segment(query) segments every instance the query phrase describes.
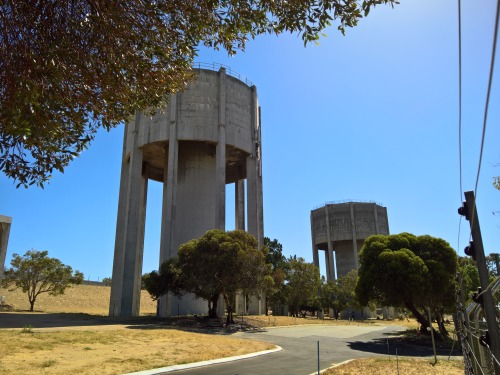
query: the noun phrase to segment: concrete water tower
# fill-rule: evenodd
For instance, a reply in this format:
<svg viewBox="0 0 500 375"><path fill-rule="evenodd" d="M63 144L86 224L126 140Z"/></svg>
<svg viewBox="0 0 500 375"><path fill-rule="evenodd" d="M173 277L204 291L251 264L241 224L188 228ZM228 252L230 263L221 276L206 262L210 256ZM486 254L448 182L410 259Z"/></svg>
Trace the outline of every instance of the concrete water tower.
<svg viewBox="0 0 500 375"><path fill-rule="evenodd" d="M380 234L385 235L389 234L387 208L373 202L342 202L338 203L329 203L324 206L311 211L311 227L313 254L313 262L319 268L319 250L325 251L326 276L328 280L333 280L337 277L343 276L353 269L358 269L358 252L361 248L365 239L371 235ZM336 274L334 263L334 251L335 256Z"/></svg>
<svg viewBox="0 0 500 375"><path fill-rule="evenodd" d="M194 67L197 78L187 86L185 91L170 95L169 107L151 117L140 112L126 124L123 151L110 305L110 316L135 316L139 314L146 207L147 184L149 179L163 183L161 237L159 253L160 263L177 255L178 246L200 236L210 229L225 229L226 197L226 184L235 184L235 228L245 230L257 238L259 246L263 246L262 176L260 110L255 87L235 73L219 65ZM180 301L169 296L159 300L158 312L160 316L207 313L206 302L186 296Z"/></svg>

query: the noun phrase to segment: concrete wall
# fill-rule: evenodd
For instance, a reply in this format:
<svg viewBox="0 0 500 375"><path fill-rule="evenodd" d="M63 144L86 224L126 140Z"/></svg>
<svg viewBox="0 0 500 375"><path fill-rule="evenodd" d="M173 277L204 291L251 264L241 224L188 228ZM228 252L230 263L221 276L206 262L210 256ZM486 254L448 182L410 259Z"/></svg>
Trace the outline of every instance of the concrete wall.
<svg viewBox="0 0 500 375"><path fill-rule="evenodd" d="M143 252L147 181L152 179L163 183L162 221L159 255L160 263L177 255L178 246L200 236L210 229L225 229L225 194L226 184L234 182L237 186L237 204L235 216L238 229L245 229L257 238L259 246L263 246L262 174L260 116L256 88L226 74L225 69L217 71L196 69L197 80L188 85L186 90L171 96L168 107L157 111L154 116L138 113L135 118L127 123L125 131L117 225L110 306L110 316L135 316L139 314L140 283ZM188 295L179 300L168 295L160 299L158 311L160 316L183 314L202 314L208 311L207 302ZM246 211L244 205L244 193L247 201ZM246 193L243 188L244 179L247 187Z"/></svg>
<svg viewBox="0 0 500 375"><path fill-rule="evenodd" d="M343 276L353 269L358 269L358 253L367 237L376 234L389 234L387 209L375 203L353 202L344 202L346 203L329 204L311 211L311 228L313 259L315 265L319 267L319 250L323 250L325 254L326 274L329 280ZM332 264L335 255L336 267Z"/></svg>
<svg viewBox="0 0 500 375"><path fill-rule="evenodd" d="M10 231L12 221L12 217L0 215L0 286L4 275L5 262L7 250Z"/></svg>

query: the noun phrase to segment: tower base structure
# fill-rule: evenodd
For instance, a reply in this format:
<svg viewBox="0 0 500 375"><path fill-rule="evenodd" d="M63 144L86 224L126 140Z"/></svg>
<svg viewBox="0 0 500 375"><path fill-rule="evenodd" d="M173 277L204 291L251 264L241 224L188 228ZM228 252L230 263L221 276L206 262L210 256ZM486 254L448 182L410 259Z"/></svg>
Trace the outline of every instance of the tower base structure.
<svg viewBox="0 0 500 375"><path fill-rule="evenodd" d="M138 316L139 312L148 180L163 182L161 236L159 254L160 264L176 255L180 245L201 236L209 229L225 229L226 199L226 184L235 184L235 217L236 229L246 230L257 238L259 247L263 246L263 214L260 110L258 103L256 87L228 74L222 66L218 71L206 69L195 69L198 78L187 86L186 90L170 96L168 108L159 111L151 117L139 112L125 127L111 293L109 315L114 316ZM204 314L208 312L208 303L189 294L179 299L170 295L159 299L158 316L194 314Z"/></svg>

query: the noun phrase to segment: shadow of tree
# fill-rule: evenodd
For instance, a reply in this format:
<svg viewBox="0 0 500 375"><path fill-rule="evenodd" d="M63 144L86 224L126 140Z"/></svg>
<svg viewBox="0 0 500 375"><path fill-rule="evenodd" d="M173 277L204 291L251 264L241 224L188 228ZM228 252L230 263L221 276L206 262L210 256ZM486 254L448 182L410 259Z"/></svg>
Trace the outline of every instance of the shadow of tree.
<svg viewBox="0 0 500 375"><path fill-rule="evenodd" d="M348 347L354 350L387 355L395 356L397 351L397 356L421 357L425 357L434 355L434 353L431 342L427 338L423 338L420 340L415 340L399 335L374 340L367 342L355 341L351 342L347 342ZM461 351L455 346L452 351L452 346L448 345L436 345L436 351L437 355L452 355L456 356L461 355ZM394 335L394 333L389 334Z"/></svg>
<svg viewBox="0 0 500 375"><path fill-rule="evenodd" d="M203 316L177 317L161 318L154 316L128 317L113 317L80 313L50 313L22 311L16 311L14 312L0 312L0 329L13 329L26 327L28 325L34 328L48 328L79 327L83 326L87 327L111 325L125 325L127 329L147 330L158 329L175 329L192 332L209 334L226 335L232 334L236 332L262 332L264 329L254 327L244 322L227 326L225 324L225 318L211 319Z"/></svg>

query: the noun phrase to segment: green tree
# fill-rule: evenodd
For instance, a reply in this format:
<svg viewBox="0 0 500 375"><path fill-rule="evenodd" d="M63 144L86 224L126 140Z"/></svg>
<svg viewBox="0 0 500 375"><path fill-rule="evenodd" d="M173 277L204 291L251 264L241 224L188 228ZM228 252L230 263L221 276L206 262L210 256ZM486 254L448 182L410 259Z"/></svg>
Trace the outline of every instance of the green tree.
<svg viewBox="0 0 500 375"><path fill-rule="evenodd" d="M34 305L37 297L42 293L48 293L55 296L63 294L66 288L73 284L81 284L83 281L83 274L78 271L73 272L71 267L65 265L58 259L48 257L48 251L28 250L22 257L14 253L11 262L11 267L6 271L4 282L7 286L14 283L14 289L21 288L24 293L27 293L30 305L30 311L34 311Z"/></svg>
<svg viewBox="0 0 500 375"><path fill-rule="evenodd" d="M378 235L367 238L359 254L360 267L358 273L359 278L356 287L356 295L361 305L366 305L371 301L390 306L404 306L409 309L421 325L423 330L430 326L425 309L430 308L437 321L442 335L448 335L444 326L443 312L453 307L455 284L455 276L457 268L457 255L447 242L441 239L428 236L417 236L407 233L396 235Z"/></svg>
<svg viewBox="0 0 500 375"><path fill-rule="evenodd" d="M321 285L321 280L319 270L314 264L305 262L303 258L290 257L288 261L290 266L289 274L287 278L285 290L285 299L289 306L290 312L292 316L298 316L301 310L314 309L319 309L319 293Z"/></svg>
<svg viewBox="0 0 500 375"><path fill-rule="evenodd" d="M335 280L330 280L322 284L320 293L321 299L321 306L324 308L330 308L334 310L334 316L337 320L340 312L347 309L357 309L361 308L356 298L355 290L358 277L357 270L352 270L347 274Z"/></svg>
<svg viewBox="0 0 500 375"><path fill-rule="evenodd" d="M209 317L216 317L219 295L223 296L228 314L227 319L228 324L233 323L233 313L235 309L235 300L237 291L246 294L258 294L264 289L268 288L273 281L270 275L270 268L265 262L266 251L257 249L257 240L252 235L240 230L226 232L219 230L209 230L201 237L180 246L177 258L172 258L161 265L159 272L154 271L142 277L146 288L153 298L157 298L169 292L178 295L188 292L208 301Z"/></svg>
<svg viewBox="0 0 500 375"><path fill-rule="evenodd" d="M283 250L282 245L277 239L271 241L269 237L264 237L264 244L267 250L266 263L271 265L271 276L274 282L267 284L270 286L265 290L266 294L266 301L265 306L266 316L268 313L269 305L274 306L279 303L283 303L284 299L285 281L289 272L290 267L288 261L281 251Z"/></svg>
<svg viewBox="0 0 500 375"><path fill-rule="evenodd" d="M169 94L182 89L193 76L191 66L200 44L217 49L225 48L231 56L238 50L243 50L248 38L268 33L298 32L305 43L316 42L323 30L335 19L342 34L346 28L356 26L359 20L378 4L396 4L397 0L368 0L361 3L353 0L261 1L257 0L191 1L164 0L150 1L128 0L110 2L106 0L75 0L70 2L40 1L7 1L0 6L0 169L20 185L36 184L42 187L54 170L63 171L70 161L89 145L99 128L109 129L126 120L137 110L165 107Z"/></svg>
<svg viewBox="0 0 500 375"><path fill-rule="evenodd" d="M112 278L110 277L105 277L102 279L102 283L106 286L111 286L112 284Z"/></svg>

